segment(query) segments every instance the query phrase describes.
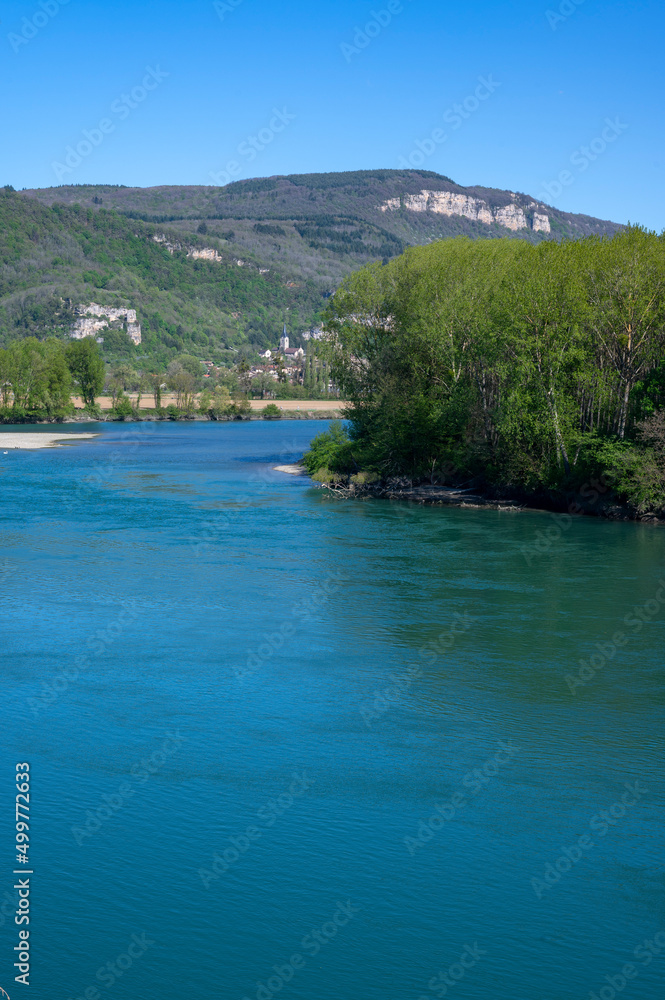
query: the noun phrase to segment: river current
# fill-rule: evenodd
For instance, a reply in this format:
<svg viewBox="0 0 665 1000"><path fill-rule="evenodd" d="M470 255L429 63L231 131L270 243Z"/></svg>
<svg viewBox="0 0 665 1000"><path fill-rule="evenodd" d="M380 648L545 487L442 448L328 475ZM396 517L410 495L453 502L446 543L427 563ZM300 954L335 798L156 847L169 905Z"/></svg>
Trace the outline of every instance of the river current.
<svg viewBox="0 0 665 1000"><path fill-rule="evenodd" d="M29 993L16 973L14 777L16 763L30 763L30 996L38 1000L388 1000L517 1000L656 999L665 969L664 865L662 856L663 672L665 625L665 533L662 528L537 513L428 507L376 500L341 500L273 467L299 458L324 421L93 425L100 437L49 451L1 453L2 731L0 874L0 984L13 1000Z"/></svg>

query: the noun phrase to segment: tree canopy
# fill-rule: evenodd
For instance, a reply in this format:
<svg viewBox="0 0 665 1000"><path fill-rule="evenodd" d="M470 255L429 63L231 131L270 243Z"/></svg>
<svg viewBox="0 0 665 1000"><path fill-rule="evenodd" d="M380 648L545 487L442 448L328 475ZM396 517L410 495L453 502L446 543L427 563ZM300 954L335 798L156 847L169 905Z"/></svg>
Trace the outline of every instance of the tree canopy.
<svg viewBox="0 0 665 1000"><path fill-rule="evenodd" d="M410 249L387 265L374 264L351 276L331 299L327 315L328 347L333 377L351 403L349 442L338 444L332 465L347 473L365 467L381 474L433 479L452 464L461 476L481 476L488 482L529 490L573 489L600 468L625 466L627 454L637 461L647 447L643 424L665 405L665 237L632 226L612 238L590 237L581 241L534 245L510 240L480 241L458 238Z"/></svg>
<svg viewBox="0 0 665 1000"><path fill-rule="evenodd" d="M65 350L66 361L73 378L79 387L85 405L94 405L96 396L103 390L105 375L103 356L94 338L88 337L83 339L70 342Z"/></svg>

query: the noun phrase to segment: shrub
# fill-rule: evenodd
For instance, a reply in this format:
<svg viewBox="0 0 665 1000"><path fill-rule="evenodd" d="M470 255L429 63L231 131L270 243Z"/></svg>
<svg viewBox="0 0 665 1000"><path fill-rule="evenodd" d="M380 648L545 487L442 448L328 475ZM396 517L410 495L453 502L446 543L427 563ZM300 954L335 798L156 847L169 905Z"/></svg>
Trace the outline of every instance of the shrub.
<svg viewBox="0 0 665 1000"><path fill-rule="evenodd" d="M356 474L355 474L350 477L350 483L357 485L368 485L380 481L380 476L374 472L362 471Z"/></svg>
<svg viewBox="0 0 665 1000"><path fill-rule="evenodd" d="M100 405L96 403L89 403L83 408L83 413L87 416L92 420L97 421L102 421L102 413Z"/></svg>
<svg viewBox="0 0 665 1000"><path fill-rule="evenodd" d="M625 442L606 442L601 452L602 457L614 490L618 496L626 500L641 514L662 512L665 508L665 459L654 449L641 447Z"/></svg>
<svg viewBox="0 0 665 1000"><path fill-rule="evenodd" d="M263 409L262 413L263 419L268 420L274 420L282 418L282 413L278 406L274 403L270 403Z"/></svg>
<svg viewBox="0 0 665 1000"><path fill-rule="evenodd" d="M110 412L112 419L117 420L124 420L130 417L134 416L134 410L130 399L121 394L117 397L115 405Z"/></svg>
<svg viewBox="0 0 665 1000"><path fill-rule="evenodd" d="M352 443L349 439L346 429L340 421L332 421L329 430L316 436L310 444L310 450L304 455L303 462L309 474L314 478L318 476L320 471L324 473L348 473L354 471L359 471L352 455Z"/></svg>
<svg viewBox="0 0 665 1000"><path fill-rule="evenodd" d="M231 418L236 420L249 419L251 412L251 405L246 397L239 396L235 398L233 403L228 408L228 414Z"/></svg>
<svg viewBox="0 0 665 1000"><path fill-rule="evenodd" d="M176 421L180 418L181 415L179 409L173 404L171 404L166 407L166 415L169 420Z"/></svg>
<svg viewBox="0 0 665 1000"><path fill-rule="evenodd" d="M330 470L327 466L323 466L310 475L312 480L327 485L343 485L345 481L345 477Z"/></svg>
<svg viewBox="0 0 665 1000"><path fill-rule="evenodd" d="M225 387L216 387L213 393L208 390L204 390L199 399L199 411L211 420L216 421L228 418L232 404L230 395Z"/></svg>

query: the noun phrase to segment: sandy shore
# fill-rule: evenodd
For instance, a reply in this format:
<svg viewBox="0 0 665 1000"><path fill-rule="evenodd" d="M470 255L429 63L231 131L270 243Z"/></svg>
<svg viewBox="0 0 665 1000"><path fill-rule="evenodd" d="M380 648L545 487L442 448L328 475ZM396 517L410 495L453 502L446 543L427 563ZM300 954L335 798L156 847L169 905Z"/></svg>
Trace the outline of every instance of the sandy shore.
<svg viewBox="0 0 665 1000"><path fill-rule="evenodd" d="M26 432L4 432L0 429L0 453L12 449L35 450L56 446L76 440L96 438L97 434L92 433L76 433Z"/></svg>
<svg viewBox="0 0 665 1000"><path fill-rule="evenodd" d="M304 476L308 474L306 469L303 466L294 464L287 464L285 465L280 465L274 468L274 470L279 472L297 476Z"/></svg>

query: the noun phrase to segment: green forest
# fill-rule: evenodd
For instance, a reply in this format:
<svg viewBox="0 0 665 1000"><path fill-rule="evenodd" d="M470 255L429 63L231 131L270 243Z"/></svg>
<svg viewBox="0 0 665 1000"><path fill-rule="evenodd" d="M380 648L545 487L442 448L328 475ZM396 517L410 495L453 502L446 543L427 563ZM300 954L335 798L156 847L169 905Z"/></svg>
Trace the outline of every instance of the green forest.
<svg viewBox="0 0 665 1000"><path fill-rule="evenodd" d="M211 261L189 257L185 249L170 250L152 237L165 231L113 211L55 204L50 207L6 189L0 191L0 345L25 337L67 337L73 323L75 305L92 301L111 306L136 308L144 337L139 353L164 364L180 353L196 353L222 364L236 360L238 352L253 355L256 350L274 346L286 314L294 328L310 326L324 303L321 289L308 280L286 281L292 276L271 265L269 271L245 252L240 266L235 254L221 241L211 241L221 260ZM187 238L188 247L211 247L210 238L191 233ZM182 233L171 237L176 248Z"/></svg>
<svg viewBox="0 0 665 1000"><path fill-rule="evenodd" d="M535 245L513 240L474 241L461 237L411 249L385 265L372 265L349 277L329 302L327 320L329 355L334 379L350 402L348 434L340 425L316 438L305 460L309 471L329 484L368 483L404 476L411 483L472 484L492 495L556 498L594 493L589 484L601 483L641 516L664 510L665 497L665 237L632 226L616 236Z"/></svg>

